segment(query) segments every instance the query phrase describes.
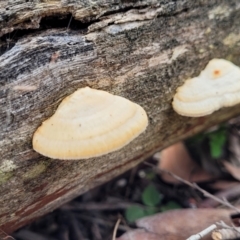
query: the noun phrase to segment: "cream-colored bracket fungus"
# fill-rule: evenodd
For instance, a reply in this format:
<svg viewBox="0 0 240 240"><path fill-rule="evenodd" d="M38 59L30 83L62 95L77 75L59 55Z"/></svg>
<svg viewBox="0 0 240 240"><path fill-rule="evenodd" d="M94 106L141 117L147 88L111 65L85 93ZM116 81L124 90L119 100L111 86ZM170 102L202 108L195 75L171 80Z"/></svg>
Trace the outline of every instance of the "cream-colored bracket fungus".
<svg viewBox="0 0 240 240"><path fill-rule="evenodd" d="M188 80L180 87L178 88L173 101L173 107L176 112L181 115L185 116L194 117L198 117L207 115L223 107L229 107L240 103L240 68L236 66L232 63L226 60L222 59L212 59L208 64L205 69L201 72L199 76Z"/></svg>
<svg viewBox="0 0 240 240"><path fill-rule="evenodd" d="M33 146L34 150L45 156L56 159L71 160L86 159L103 155L119 149L126 145L142 133L146 128L148 124L148 118L143 108L136 104L122 97L113 95L104 91L92 89L88 87L78 89L78 90L69 96L65 98L59 106L54 115L45 121L41 125L34 134L33 139Z"/></svg>

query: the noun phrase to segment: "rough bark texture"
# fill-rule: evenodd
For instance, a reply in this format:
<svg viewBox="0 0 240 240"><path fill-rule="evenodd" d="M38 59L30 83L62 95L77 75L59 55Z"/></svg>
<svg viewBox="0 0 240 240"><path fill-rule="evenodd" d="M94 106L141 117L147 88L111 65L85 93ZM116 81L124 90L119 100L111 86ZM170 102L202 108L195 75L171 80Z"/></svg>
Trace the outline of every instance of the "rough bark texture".
<svg viewBox="0 0 240 240"><path fill-rule="evenodd" d="M0 229L10 232L89 189L106 181L133 167L150 155L176 141L191 135L217 123L228 119L240 113L239 105L221 110L207 117L193 119L177 115L171 108L171 102L176 88L182 84L186 78L196 76L206 65L209 60L216 57L228 59L239 65L240 23L240 0L201 0L197 1L187 0L146 1L136 0L129 1L111 0L107 1L73 0L52 1L42 0L7 0L0 2L0 123ZM49 159L38 154L32 150L31 141L32 135L41 122L52 115L62 98L79 88L86 86L105 90L125 97L141 105L147 112L149 119L147 131L123 149L101 157L88 160L70 161L61 161ZM70 17L71 21L67 30L68 21L64 29L55 29L65 22L63 16Z"/></svg>

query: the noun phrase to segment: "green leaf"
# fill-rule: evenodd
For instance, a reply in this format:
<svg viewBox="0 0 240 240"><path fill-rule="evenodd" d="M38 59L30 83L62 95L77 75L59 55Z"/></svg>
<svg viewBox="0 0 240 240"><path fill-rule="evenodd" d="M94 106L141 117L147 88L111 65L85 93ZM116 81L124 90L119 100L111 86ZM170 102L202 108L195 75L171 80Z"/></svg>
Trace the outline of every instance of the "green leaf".
<svg viewBox="0 0 240 240"><path fill-rule="evenodd" d="M218 131L210 133L208 136L209 137L209 141L210 151L212 158L217 158L221 157L221 156L223 152L223 148L225 144L227 139L226 134L226 129L219 129Z"/></svg>
<svg viewBox="0 0 240 240"><path fill-rule="evenodd" d="M127 208L125 212L125 217L127 220L127 221L131 223L143 217L155 214L155 213L159 211L157 209L152 207L148 207L144 208L139 206L132 206L128 208Z"/></svg>
<svg viewBox="0 0 240 240"><path fill-rule="evenodd" d="M162 198L162 196L155 187L155 186L151 184L147 186L144 190L142 194L142 200L145 205L150 206L155 206L160 203L160 202Z"/></svg>
<svg viewBox="0 0 240 240"><path fill-rule="evenodd" d="M128 222L133 222L138 219L145 216L145 213L143 208L138 206L132 206L128 208L127 208L125 212L125 216Z"/></svg>
<svg viewBox="0 0 240 240"><path fill-rule="evenodd" d="M182 208L179 204L173 201L169 201L169 202L161 207L161 210L162 212L175 209L179 209Z"/></svg>
<svg viewBox="0 0 240 240"><path fill-rule="evenodd" d="M154 207L147 207L144 209L145 215L145 216L149 216L154 214L160 211L158 210Z"/></svg>
<svg viewBox="0 0 240 240"><path fill-rule="evenodd" d="M203 141L205 140L206 136L206 134L202 133L200 133L186 140L186 142L190 145L194 145L199 144Z"/></svg>

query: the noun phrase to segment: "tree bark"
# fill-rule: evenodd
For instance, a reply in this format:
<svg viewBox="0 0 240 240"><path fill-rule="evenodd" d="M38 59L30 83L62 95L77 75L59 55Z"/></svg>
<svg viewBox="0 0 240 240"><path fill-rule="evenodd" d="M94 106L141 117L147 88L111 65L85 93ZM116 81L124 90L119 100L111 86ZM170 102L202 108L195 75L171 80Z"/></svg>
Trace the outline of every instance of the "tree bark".
<svg viewBox="0 0 240 240"><path fill-rule="evenodd" d="M188 78L198 75L211 58L225 58L240 66L239 50L240 38L240 0L201 0L197 1L187 0L158 1L154 0L107 0L96 1L84 0L70 0L54 1L49 0L16 1L0 1L0 153L0 229L8 233L57 207L91 188L107 181L133 167L155 152L179 140L192 135L213 125L226 120L240 113L239 105L222 109L207 117L195 118L181 117L172 110L171 101L176 89ZM147 112L149 119L149 125L146 131L124 148L104 156L87 160L71 161L61 161L46 158L33 151L31 141L33 133L42 122L53 114L62 99L77 89L87 86L122 96L141 105Z"/></svg>

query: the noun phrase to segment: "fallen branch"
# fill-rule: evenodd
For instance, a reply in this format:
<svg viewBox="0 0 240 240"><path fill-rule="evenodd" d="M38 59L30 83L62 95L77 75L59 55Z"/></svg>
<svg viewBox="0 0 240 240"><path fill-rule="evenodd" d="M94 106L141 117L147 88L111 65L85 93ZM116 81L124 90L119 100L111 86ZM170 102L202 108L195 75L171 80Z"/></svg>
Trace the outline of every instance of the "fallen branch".
<svg viewBox="0 0 240 240"><path fill-rule="evenodd" d="M213 231L212 235L212 239L215 240L220 240L235 239L239 239L240 235L239 231L238 233L234 228L230 229L221 229ZM239 229L240 231L240 228Z"/></svg>
<svg viewBox="0 0 240 240"><path fill-rule="evenodd" d="M116 223L114 228L112 240L115 240L116 239L116 235L119 225L121 221L121 218L119 218Z"/></svg>

